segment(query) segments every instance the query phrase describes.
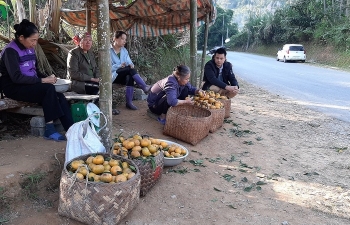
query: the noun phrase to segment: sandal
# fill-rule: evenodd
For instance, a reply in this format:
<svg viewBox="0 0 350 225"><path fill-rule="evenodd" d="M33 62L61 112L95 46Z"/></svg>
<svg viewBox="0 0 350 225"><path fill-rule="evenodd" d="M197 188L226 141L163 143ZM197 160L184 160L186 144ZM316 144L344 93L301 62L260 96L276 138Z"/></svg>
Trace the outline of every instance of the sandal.
<svg viewBox="0 0 350 225"><path fill-rule="evenodd" d="M166 119L160 119L158 116L157 121L159 122L163 125L165 125L166 121Z"/></svg>
<svg viewBox="0 0 350 225"><path fill-rule="evenodd" d="M56 132L52 134L47 137L48 136L44 136L44 139L49 140L53 140L57 142L66 141L66 138L64 136L57 132Z"/></svg>

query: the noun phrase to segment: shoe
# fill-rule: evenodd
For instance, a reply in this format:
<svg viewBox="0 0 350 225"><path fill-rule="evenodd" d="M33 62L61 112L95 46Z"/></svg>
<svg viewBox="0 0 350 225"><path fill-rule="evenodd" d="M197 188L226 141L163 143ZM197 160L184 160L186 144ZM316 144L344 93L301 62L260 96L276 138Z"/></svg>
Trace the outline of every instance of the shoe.
<svg viewBox="0 0 350 225"><path fill-rule="evenodd" d="M160 119L158 116L157 121L159 122L163 125L165 125L166 121L166 119Z"/></svg>
<svg viewBox="0 0 350 225"><path fill-rule="evenodd" d="M56 132L52 134L47 137L48 136L44 136L44 139L49 140L53 140L57 142L66 141L66 138L64 136L57 132Z"/></svg>
<svg viewBox="0 0 350 225"><path fill-rule="evenodd" d="M120 114L120 110L116 109L112 109L112 114L115 115L119 115Z"/></svg>

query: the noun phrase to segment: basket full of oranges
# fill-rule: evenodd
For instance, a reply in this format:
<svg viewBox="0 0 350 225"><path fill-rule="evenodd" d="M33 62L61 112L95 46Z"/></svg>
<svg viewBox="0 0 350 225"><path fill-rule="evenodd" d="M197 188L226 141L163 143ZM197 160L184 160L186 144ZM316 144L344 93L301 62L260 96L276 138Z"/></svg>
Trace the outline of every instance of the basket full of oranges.
<svg viewBox="0 0 350 225"><path fill-rule="evenodd" d="M63 169L60 184L59 203L58 214L77 220L86 224L116 224L128 214L139 203L141 180L141 176L136 164L131 160L116 155L112 155L105 153L92 154L82 155L69 161ZM104 209L100 210L103 204Z"/></svg>
<svg viewBox="0 0 350 225"><path fill-rule="evenodd" d="M161 177L163 171L164 161L164 156L162 150L166 143L158 139L154 138L144 135L134 134L126 138L123 134L119 134L115 140L112 149L112 154L121 156L127 158L131 160L137 165L141 175L141 182L140 195L145 196L148 191L156 184Z"/></svg>
<svg viewBox="0 0 350 225"><path fill-rule="evenodd" d="M222 96L218 93L216 93L213 91L206 91L204 92L198 92L198 93L194 98L194 104L202 108L208 109L212 114L212 116L211 125L209 130L212 134L214 132L223 125L223 123L225 115L225 104L218 99L226 98L226 96Z"/></svg>

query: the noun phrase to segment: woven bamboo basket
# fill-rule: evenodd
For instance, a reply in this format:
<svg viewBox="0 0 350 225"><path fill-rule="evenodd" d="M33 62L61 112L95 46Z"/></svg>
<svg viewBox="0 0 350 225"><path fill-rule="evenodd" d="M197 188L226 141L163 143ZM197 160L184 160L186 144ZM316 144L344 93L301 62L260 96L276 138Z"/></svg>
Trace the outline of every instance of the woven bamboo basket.
<svg viewBox="0 0 350 225"><path fill-rule="evenodd" d="M212 114L212 118L211 125L209 131L209 132L213 133L214 132L223 125L223 123L225 115L225 108L220 108L222 109L209 109Z"/></svg>
<svg viewBox="0 0 350 225"><path fill-rule="evenodd" d="M209 130L211 125L212 116L209 110L192 105L182 105L178 106L169 108L166 118L166 123L164 127L163 134L173 137L188 143L195 145L209 134Z"/></svg>
<svg viewBox="0 0 350 225"><path fill-rule="evenodd" d="M225 112L225 117L223 118L228 118L230 117L231 105L231 99L218 99L224 104Z"/></svg>
<svg viewBox="0 0 350 225"><path fill-rule="evenodd" d="M71 173L65 168L63 169L60 183L59 204L58 211L59 215L65 216L76 220L86 224L101 225L105 225L116 224L128 214L139 202L141 177L136 164L132 161L119 156L112 155L111 158L118 159L122 161L126 161L137 169L136 175L129 180L122 182L113 184L100 182L93 182L75 179L75 175ZM72 160L81 159L85 161L91 154L83 155ZM101 154L105 156L109 156L109 154Z"/></svg>
<svg viewBox="0 0 350 225"><path fill-rule="evenodd" d="M164 156L162 152L161 152L156 156L154 157L155 167L154 169L150 161L148 161L140 159L133 159L133 162L137 165L141 175L141 179L140 196L145 196L148 191L156 184L161 177L162 175L164 163Z"/></svg>

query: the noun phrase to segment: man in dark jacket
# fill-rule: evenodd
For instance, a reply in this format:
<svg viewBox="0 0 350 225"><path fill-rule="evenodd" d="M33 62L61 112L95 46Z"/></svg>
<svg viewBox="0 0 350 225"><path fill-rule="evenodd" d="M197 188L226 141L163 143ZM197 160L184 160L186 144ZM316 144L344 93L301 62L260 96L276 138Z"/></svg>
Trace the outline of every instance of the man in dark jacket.
<svg viewBox="0 0 350 225"><path fill-rule="evenodd" d="M237 95L239 91L239 86L234 74L232 70L232 64L226 61L226 57L227 53L224 48L218 48L214 54L212 60L208 61L205 66L204 71L204 75L203 79L204 83L202 89L205 90L211 90L226 96L229 98L231 98Z"/></svg>

